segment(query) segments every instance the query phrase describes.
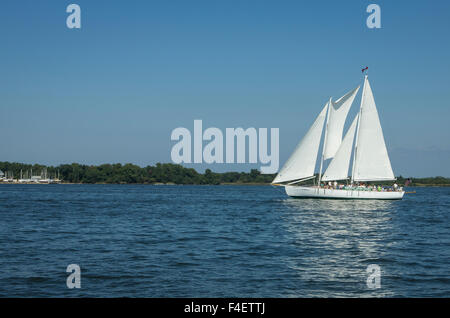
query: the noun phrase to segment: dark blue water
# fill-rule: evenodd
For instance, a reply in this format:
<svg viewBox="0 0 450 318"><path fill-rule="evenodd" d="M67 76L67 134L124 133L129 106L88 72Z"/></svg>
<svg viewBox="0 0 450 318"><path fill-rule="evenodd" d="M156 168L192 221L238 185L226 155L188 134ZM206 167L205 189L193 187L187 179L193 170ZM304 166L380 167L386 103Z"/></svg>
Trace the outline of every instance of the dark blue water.
<svg viewBox="0 0 450 318"><path fill-rule="evenodd" d="M450 297L450 188L416 188L417 194L405 195L404 201L346 201L289 199L280 189L267 186L173 186L119 185L0 185L0 296L38 296L191 297L308 297L312 296L387 297ZM66 266L73 263L81 266L81 289L67 289L66 284ZM366 268L372 263L381 267L381 289L368 289Z"/></svg>

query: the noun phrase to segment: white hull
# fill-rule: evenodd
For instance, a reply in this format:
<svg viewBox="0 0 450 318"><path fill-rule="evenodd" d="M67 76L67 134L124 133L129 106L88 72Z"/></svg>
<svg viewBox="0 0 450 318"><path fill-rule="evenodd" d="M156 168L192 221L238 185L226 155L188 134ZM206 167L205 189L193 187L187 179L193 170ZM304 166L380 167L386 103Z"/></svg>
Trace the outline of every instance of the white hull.
<svg viewBox="0 0 450 318"><path fill-rule="evenodd" d="M405 192L403 191L379 191L350 190L340 189L327 189L315 187L293 186L285 186L285 190L287 194L292 197L301 198L312 198L335 199L368 199L391 200L398 200L402 199Z"/></svg>

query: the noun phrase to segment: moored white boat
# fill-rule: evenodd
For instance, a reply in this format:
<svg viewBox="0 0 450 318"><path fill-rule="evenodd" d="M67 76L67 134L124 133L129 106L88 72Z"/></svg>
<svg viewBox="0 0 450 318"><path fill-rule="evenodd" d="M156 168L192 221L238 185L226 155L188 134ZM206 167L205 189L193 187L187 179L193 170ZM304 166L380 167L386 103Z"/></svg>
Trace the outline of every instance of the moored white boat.
<svg viewBox="0 0 450 318"><path fill-rule="evenodd" d="M353 120L343 139L342 137L345 123L349 110L358 91L359 86L334 102L331 97L310 128L273 181L274 185L284 186L287 194L292 197L303 198L356 199L402 199L405 192L396 185L387 189L381 187L365 186L365 182L386 182L395 179L387 151L381 126L372 91L366 74L364 82L359 112ZM298 184L303 181L316 178L314 173L323 130L324 132L321 162L316 186L302 186ZM322 169L325 160L330 160L328 166L322 176ZM346 180L347 186L339 185L338 181ZM349 167L352 159L351 179L349 177ZM329 186L324 186L321 182L328 182Z"/></svg>

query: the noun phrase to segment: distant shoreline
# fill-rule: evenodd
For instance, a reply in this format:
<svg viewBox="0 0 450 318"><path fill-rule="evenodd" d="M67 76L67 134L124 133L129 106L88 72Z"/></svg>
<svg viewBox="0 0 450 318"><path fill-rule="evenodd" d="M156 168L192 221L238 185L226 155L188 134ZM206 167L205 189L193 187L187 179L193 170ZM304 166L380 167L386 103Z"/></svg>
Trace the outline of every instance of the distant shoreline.
<svg viewBox="0 0 450 318"><path fill-rule="evenodd" d="M0 182L0 185L4 184L5 185L150 185L159 186L178 185L182 186L183 185L196 185L201 186L218 185L216 186L225 185L234 185L255 186L270 186L270 183L231 183L209 184L187 184L165 183L72 183L68 182L52 183L47 183L25 182L22 183L18 182Z"/></svg>
<svg viewBox="0 0 450 318"><path fill-rule="evenodd" d="M49 183L37 183L29 182L25 183L11 182L0 182L0 185L137 185L160 186L184 186L188 185L203 186L209 186L213 185L216 186L271 186L271 183L231 183L209 184L187 184L165 183L74 183L66 182L47 184ZM415 184L411 186L406 187L411 188L418 187L416 188L429 187L450 187L450 184Z"/></svg>
<svg viewBox="0 0 450 318"><path fill-rule="evenodd" d="M262 174L258 169L252 169L248 172L214 172L207 168L202 174L193 168L187 168L179 164L165 163L158 163L152 166L141 167L130 163L124 164L113 164L85 165L76 163L53 166L48 166L36 164L28 164L13 162L0 162L0 181L8 180L6 184L12 183L17 184L45 184L50 183L73 184L130 184L171 185L175 184L188 185L270 185L277 174ZM381 181L367 182L371 185L392 186L395 182L402 187L408 181L409 186L428 187L443 187L450 186L450 178L440 176L423 178L397 176L396 181ZM318 176L314 179L305 180L302 185L313 185ZM347 180L340 183L350 182ZM24 181L19 183L18 179Z"/></svg>

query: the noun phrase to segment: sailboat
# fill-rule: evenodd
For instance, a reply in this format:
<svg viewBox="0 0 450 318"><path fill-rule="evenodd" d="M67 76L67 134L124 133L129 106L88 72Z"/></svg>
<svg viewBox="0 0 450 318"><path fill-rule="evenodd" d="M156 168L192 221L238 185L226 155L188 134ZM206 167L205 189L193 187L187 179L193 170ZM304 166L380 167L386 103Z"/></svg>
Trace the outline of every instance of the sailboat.
<svg viewBox="0 0 450 318"><path fill-rule="evenodd" d="M389 158L373 94L367 75L365 74L359 112L353 120L344 137L342 138L345 123L349 111L360 86L354 89L335 101L331 99L327 102L304 137L299 143L292 154L272 182L273 185L284 186L288 196L302 198L355 199L402 199L405 192L395 184L389 189L374 185L366 186L365 182L383 182L395 179ZM317 185L301 185L301 181L316 179L315 170L323 130L325 130ZM322 174L324 160L330 160L326 171ZM349 170L353 152L353 156L350 179ZM347 185L337 183L345 180Z"/></svg>

